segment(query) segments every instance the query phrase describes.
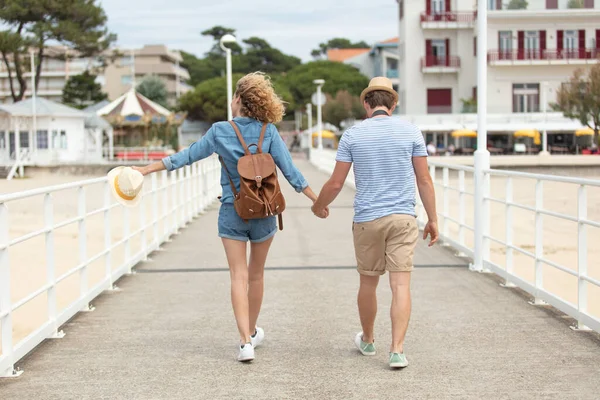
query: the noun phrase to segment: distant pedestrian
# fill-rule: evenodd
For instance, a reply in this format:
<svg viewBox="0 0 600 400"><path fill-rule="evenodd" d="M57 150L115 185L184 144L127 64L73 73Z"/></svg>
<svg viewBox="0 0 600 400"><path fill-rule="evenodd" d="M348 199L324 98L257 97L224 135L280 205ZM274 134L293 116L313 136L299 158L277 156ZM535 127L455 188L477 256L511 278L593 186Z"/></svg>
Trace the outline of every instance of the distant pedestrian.
<svg viewBox="0 0 600 400"><path fill-rule="evenodd" d="M430 142L427 146L427 152L429 156L435 156L437 152L436 146L435 146L433 142Z"/></svg>
<svg viewBox="0 0 600 400"><path fill-rule="evenodd" d="M377 309L376 289L381 275L388 271L392 295L391 315L392 325L392 341L389 354L389 365L393 368L402 368L409 365L404 352L404 342L411 311L410 280L413 267L413 257L419 234L415 211L416 195L415 181L429 220L424 229L424 237L431 236L430 247L438 240L438 234L434 187L428 169L426 146L421 131L415 126L391 115L396 106L398 98L390 80L384 77L377 77L372 80L360 97L369 118L347 130L341 138L336 158L337 162L331 178L324 186L313 208L313 212L318 216L325 217L329 214L327 207L340 193L351 167L353 167L357 191L354 204L355 212L353 228L354 245L360 279L360 288L358 294L358 309L363 330L355 336L355 344L363 355L375 355L374 325Z"/></svg>

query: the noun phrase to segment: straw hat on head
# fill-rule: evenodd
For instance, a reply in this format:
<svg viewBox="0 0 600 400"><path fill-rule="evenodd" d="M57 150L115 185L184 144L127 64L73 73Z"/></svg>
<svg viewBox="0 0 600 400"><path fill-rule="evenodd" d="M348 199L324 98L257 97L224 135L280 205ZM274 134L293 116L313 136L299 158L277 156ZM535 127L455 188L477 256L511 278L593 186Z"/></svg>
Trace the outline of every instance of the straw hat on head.
<svg viewBox="0 0 600 400"><path fill-rule="evenodd" d="M144 176L138 171L134 170L130 167L125 167L121 166L113 169L108 173L107 177L113 194L117 201L123 205L130 207L138 205L142 197L140 194L143 186Z"/></svg>
<svg viewBox="0 0 600 400"><path fill-rule="evenodd" d="M367 88L363 90L360 97L361 103L364 103L366 95L371 92L376 91L385 91L393 95L396 103L398 102L398 93L394 90L392 82L389 78L383 77L376 77L372 78Z"/></svg>

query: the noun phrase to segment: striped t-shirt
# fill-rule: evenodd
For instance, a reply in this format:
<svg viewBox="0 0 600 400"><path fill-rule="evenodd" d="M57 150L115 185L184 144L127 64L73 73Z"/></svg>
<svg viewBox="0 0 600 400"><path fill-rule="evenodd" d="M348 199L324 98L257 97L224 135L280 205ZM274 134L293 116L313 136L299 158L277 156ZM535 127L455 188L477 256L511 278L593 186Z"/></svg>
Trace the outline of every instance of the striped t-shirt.
<svg viewBox="0 0 600 400"><path fill-rule="evenodd" d="M352 162L357 190L354 202L355 217L354 222L367 222L393 214L402 214L415 215L416 194L415 185L415 175L411 157L427 157L427 151L421 131L415 126L396 117L380 117L368 119L352 127L345 132L340 141L336 159L340 162Z"/></svg>

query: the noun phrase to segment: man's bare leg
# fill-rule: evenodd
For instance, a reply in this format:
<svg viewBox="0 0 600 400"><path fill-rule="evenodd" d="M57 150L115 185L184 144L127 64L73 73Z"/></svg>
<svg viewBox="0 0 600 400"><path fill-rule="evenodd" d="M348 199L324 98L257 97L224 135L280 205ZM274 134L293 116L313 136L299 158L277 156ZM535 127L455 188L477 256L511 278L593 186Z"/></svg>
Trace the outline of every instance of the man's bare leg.
<svg viewBox="0 0 600 400"><path fill-rule="evenodd" d="M363 336L362 340L367 343L373 343L374 339L374 325L377 312L377 302L376 291L379 280L379 276L374 276L360 275L360 286L357 299L359 314L363 332Z"/></svg>
<svg viewBox="0 0 600 400"><path fill-rule="evenodd" d="M393 296L390 313L392 325L392 343L390 348L390 352L395 353L403 353L403 349L404 341L407 330L410 317L411 309L410 282L411 272L390 272L389 275L390 284Z"/></svg>

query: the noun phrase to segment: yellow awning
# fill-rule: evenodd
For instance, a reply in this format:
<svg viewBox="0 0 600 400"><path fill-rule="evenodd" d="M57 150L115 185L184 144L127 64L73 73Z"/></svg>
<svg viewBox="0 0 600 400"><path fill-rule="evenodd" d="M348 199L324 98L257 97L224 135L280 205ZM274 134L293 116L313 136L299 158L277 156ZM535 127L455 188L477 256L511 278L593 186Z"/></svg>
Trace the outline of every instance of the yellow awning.
<svg viewBox="0 0 600 400"><path fill-rule="evenodd" d="M322 133L322 138L325 139L335 139L336 137L336 135L332 132L327 130L323 130ZM319 136L319 132L315 132L312 134L312 138L318 138Z"/></svg>
<svg viewBox="0 0 600 400"><path fill-rule="evenodd" d="M594 130L588 127L584 128L582 128L575 131L575 135L579 137L580 136L590 136L594 135Z"/></svg>
<svg viewBox="0 0 600 400"><path fill-rule="evenodd" d="M532 129L521 129L523 130L518 130L514 132L514 136L517 137L526 137L533 138L534 140L534 144L536 145L540 145L541 143L541 136L539 131Z"/></svg>
<svg viewBox="0 0 600 400"><path fill-rule="evenodd" d="M456 130L451 133L451 136L454 137L468 137L473 138L477 137L477 135L476 131L464 129L460 129L462 130Z"/></svg>

